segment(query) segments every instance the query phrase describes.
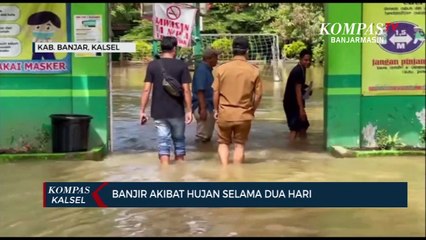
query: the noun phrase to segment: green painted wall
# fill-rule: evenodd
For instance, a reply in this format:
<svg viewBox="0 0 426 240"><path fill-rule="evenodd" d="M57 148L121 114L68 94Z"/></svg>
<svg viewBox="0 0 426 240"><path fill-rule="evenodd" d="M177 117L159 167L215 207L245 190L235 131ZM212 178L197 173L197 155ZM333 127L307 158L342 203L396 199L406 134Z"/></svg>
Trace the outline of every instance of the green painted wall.
<svg viewBox="0 0 426 240"><path fill-rule="evenodd" d="M326 141L326 146L339 145L354 147L359 145L361 102L361 44L357 43L347 44L342 44L330 43L331 39L328 35L326 38L326 51L325 80L324 113L325 111L324 125ZM325 12L326 22L334 23L339 22L362 22L361 9L362 3L337 3L335 4L326 4Z"/></svg>
<svg viewBox="0 0 426 240"><path fill-rule="evenodd" d="M364 97L362 101L361 126L363 127L370 123L379 128L387 129L388 133L393 135L398 132L404 143L411 146L417 146L419 143L419 133L422 129L422 125L417 118L416 113L425 108L425 100L424 96L381 96L379 97Z"/></svg>
<svg viewBox="0 0 426 240"><path fill-rule="evenodd" d="M108 53L100 57L92 57L88 58L76 57L72 56L72 74L46 74L42 75L26 74L0 74L0 148L12 147L11 140L23 138L29 141L35 141L39 130L43 128L50 130L51 126L49 115L58 113L71 114L89 114L93 117L89 142L90 147L102 145L107 143L109 126L108 93ZM108 21L108 3L72 3L71 8L71 30L74 24L72 16L80 14L93 14L102 15L103 31L103 41L108 41L109 26ZM71 33L74 39L73 29Z"/></svg>
<svg viewBox="0 0 426 240"><path fill-rule="evenodd" d="M422 127L415 114L425 108L425 96L370 96L366 97L361 95L362 77L362 47L360 43L345 44L339 43L331 43L329 35L326 39L325 92L325 119L324 123L326 147L337 145L348 147L359 147L363 146L363 139L362 130L366 125L370 123L379 128L384 128L391 134L398 132L404 143L411 146L417 146L419 143L419 133ZM362 3L330 3L326 5L326 22L335 23L335 22L346 23L362 23Z"/></svg>

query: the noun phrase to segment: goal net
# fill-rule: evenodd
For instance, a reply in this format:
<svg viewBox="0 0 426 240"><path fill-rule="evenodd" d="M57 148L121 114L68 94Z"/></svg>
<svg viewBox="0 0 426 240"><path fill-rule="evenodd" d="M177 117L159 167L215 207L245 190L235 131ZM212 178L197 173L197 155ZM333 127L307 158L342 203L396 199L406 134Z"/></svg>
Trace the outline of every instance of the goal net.
<svg viewBox="0 0 426 240"><path fill-rule="evenodd" d="M232 42L235 37L240 36L248 37L250 43L249 62L257 66L261 71L261 77L265 80L282 81L282 68L281 53L278 42L279 40L278 36L273 34L201 34L201 43L202 51L207 48L221 49L222 53L219 58L219 63L223 63L232 59ZM148 62L153 59L152 52L153 54L153 39L129 39L121 38L121 42L136 42L136 53L121 54L120 59L144 62ZM179 48L177 57L183 59L193 71L195 60L195 55L194 48ZM161 51L158 48L157 52Z"/></svg>
<svg viewBox="0 0 426 240"><path fill-rule="evenodd" d="M202 48L212 48L221 50L222 53L219 58L220 63L228 61L232 59L232 42L234 38L240 36L247 37L250 43L249 61L257 66L261 69L261 77L267 80L281 81L282 80L280 68L280 63L281 57L280 53L278 36L273 34L201 34Z"/></svg>

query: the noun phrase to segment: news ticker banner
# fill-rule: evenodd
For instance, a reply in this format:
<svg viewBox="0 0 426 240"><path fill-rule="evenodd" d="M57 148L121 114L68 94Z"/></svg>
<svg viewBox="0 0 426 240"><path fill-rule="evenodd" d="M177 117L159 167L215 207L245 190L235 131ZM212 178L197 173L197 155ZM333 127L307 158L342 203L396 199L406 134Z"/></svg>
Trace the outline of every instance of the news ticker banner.
<svg viewBox="0 0 426 240"><path fill-rule="evenodd" d="M70 207L89 208L104 207L119 208L123 207L128 208L161 207L171 208L182 207L192 208L205 207L236 207L252 207L263 208L274 207L293 208L297 207L324 208L407 208L407 182L45 182L43 186L43 206L50 208L65 208Z"/></svg>

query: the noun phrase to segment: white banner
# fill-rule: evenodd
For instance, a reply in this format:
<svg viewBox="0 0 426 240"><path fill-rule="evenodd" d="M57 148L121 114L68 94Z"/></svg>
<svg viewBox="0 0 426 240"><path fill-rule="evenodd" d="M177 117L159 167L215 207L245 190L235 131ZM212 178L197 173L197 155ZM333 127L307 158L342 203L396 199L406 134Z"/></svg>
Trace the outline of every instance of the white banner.
<svg viewBox="0 0 426 240"><path fill-rule="evenodd" d="M154 28L153 35L154 39L160 40L164 36L173 36L177 38L178 42L178 46L183 47L191 47L192 31L195 24L195 18L197 9L186 6L181 4L159 3L155 3L154 6L153 16L152 19Z"/></svg>

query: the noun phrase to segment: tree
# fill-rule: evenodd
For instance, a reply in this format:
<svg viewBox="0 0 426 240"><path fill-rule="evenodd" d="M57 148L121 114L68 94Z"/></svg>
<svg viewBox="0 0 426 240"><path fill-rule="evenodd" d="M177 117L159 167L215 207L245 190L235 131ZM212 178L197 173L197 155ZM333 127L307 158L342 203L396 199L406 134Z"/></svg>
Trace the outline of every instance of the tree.
<svg viewBox="0 0 426 240"><path fill-rule="evenodd" d="M112 3L111 8L111 15L112 17L111 22L114 24L128 24L132 26L135 25L133 21L138 20L141 18L140 8L140 4L136 3Z"/></svg>
<svg viewBox="0 0 426 240"><path fill-rule="evenodd" d="M138 21L134 21L138 24L137 25L133 27L130 31L121 38L123 40L127 40L131 41L135 40L139 40L144 39L142 40L152 39L153 37L153 25L151 21L145 19Z"/></svg>
<svg viewBox="0 0 426 240"><path fill-rule="evenodd" d="M271 16L274 20L272 23L264 27L265 31L277 34L284 39L285 43L289 43L294 41L301 40L309 45L316 45L322 43L323 40L320 34L321 23L324 23L324 3L282 3L275 12L270 12Z"/></svg>
<svg viewBox="0 0 426 240"><path fill-rule="evenodd" d="M275 3L214 3L208 13L204 18L204 23L203 21L204 28L203 32L208 33L258 33L262 32L262 26L272 22L271 16L274 15L268 13L278 7L279 4Z"/></svg>

